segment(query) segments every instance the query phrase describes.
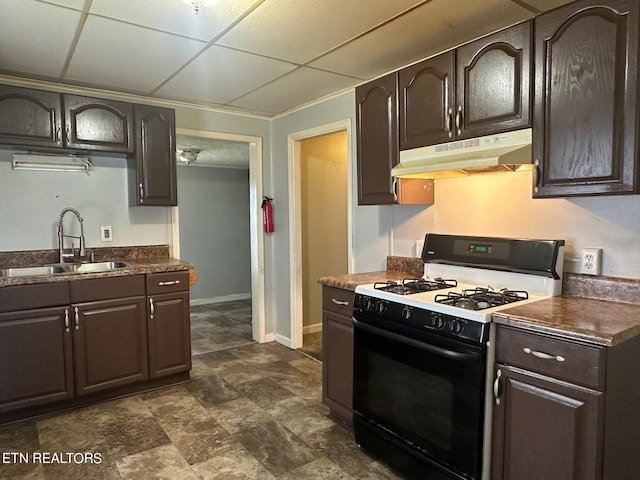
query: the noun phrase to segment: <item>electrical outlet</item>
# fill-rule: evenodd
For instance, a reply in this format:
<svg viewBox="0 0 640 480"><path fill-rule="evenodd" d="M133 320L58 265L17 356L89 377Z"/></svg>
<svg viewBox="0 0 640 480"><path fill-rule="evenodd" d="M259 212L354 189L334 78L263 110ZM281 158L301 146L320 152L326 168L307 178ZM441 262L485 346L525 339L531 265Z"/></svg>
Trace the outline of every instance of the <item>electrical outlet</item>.
<svg viewBox="0 0 640 480"><path fill-rule="evenodd" d="M602 256L602 248L594 248L586 247L581 249L581 267L580 269L582 274L599 275L601 274Z"/></svg>
<svg viewBox="0 0 640 480"><path fill-rule="evenodd" d="M102 226L100 227L101 231L101 240L104 242L110 242L113 240L112 235L112 227L110 226Z"/></svg>
<svg viewBox="0 0 640 480"><path fill-rule="evenodd" d="M415 247L415 255L416 257L420 257L422 255L422 251L424 246L424 239L418 239L420 240L416 240Z"/></svg>

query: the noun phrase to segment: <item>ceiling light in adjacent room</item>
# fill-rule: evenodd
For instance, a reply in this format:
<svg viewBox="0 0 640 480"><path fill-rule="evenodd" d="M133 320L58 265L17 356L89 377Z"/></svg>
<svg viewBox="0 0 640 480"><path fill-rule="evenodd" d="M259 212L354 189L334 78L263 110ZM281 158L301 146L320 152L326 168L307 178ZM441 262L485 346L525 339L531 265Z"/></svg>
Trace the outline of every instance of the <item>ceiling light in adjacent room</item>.
<svg viewBox="0 0 640 480"><path fill-rule="evenodd" d="M215 4L220 0L179 0L183 3L190 6L193 10L196 15L197 15L205 8Z"/></svg>
<svg viewBox="0 0 640 480"><path fill-rule="evenodd" d="M184 149L179 151L178 152L178 157L180 161L187 165L195 162L201 150L195 149Z"/></svg>

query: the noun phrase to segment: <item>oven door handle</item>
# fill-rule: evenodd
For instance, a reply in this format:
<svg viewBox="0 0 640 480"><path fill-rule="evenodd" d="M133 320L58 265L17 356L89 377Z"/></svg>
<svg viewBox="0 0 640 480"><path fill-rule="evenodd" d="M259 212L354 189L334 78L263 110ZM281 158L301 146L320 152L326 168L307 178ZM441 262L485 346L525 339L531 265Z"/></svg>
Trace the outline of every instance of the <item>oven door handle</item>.
<svg viewBox="0 0 640 480"><path fill-rule="evenodd" d="M477 363L479 356L473 353L459 352L424 343L420 341L373 326L361 322L354 318L353 319L354 326L368 332L397 342L409 346L443 357L460 362L469 363Z"/></svg>

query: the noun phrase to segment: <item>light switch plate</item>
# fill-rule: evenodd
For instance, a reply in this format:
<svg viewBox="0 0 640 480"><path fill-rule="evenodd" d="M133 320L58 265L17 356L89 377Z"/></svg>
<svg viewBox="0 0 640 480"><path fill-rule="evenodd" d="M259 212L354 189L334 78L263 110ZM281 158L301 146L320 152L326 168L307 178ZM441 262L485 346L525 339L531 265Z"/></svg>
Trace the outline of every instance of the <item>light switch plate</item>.
<svg viewBox="0 0 640 480"><path fill-rule="evenodd" d="M113 240L112 235L112 226L102 226L100 227L101 231L101 240L104 242L110 242Z"/></svg>

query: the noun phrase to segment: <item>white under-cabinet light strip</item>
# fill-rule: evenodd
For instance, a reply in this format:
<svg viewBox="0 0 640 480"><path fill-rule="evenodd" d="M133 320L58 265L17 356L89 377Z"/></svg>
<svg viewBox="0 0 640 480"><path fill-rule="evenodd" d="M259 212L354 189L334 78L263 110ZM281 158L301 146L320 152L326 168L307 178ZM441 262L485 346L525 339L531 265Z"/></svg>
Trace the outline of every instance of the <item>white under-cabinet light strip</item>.
<svg viewBox="0 0 640 480"><path fill-rule="evenodd" d="M45 155L23 154L13 154L12 169L17 170L44 171L52 171L67 172L71 171L80 172L84 172L88 174L93 170L93 166L88 158L83 157L67 156Z"/></svg>

